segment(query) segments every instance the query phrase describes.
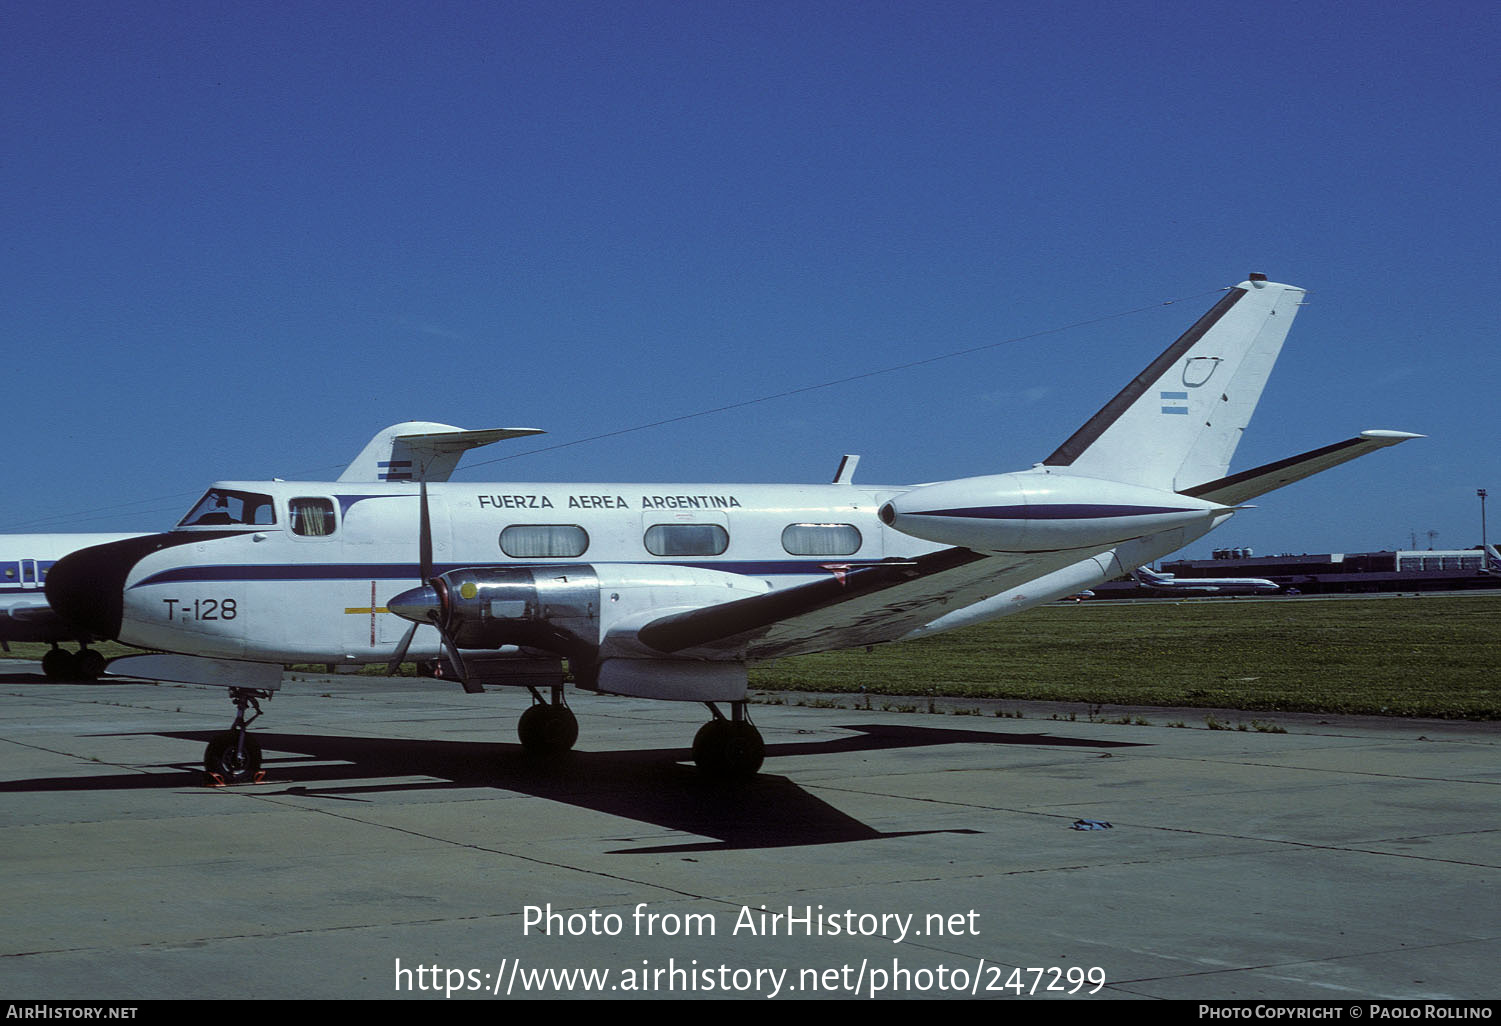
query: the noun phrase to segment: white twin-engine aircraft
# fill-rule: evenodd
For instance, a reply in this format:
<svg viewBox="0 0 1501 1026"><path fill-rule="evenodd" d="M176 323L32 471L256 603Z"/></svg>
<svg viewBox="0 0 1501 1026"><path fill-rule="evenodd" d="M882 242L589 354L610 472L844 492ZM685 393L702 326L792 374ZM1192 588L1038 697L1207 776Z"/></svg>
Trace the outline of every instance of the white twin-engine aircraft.
<svg viewBox="0 0 1501 1026"><path fill-rule="evenodd" d="M858 486L849 457L828 485L460 484L398 483L218 482L172 532L88 548L58 561L47 581L47 597L64 615L102 637L177 654L132 656L111 663L114 674L229 687L238 711L233 726L209 743L205 768L230 783L256 778L261 755L245 712L280 687L284 663L436 662L472 692L491 682L526 685L535 699L518 726L524 748L542 752L571 748L579 729L563 693L564 661L577 689L707 704L713 716L694 739L694 761L715 776L752 775L763 762L763 741L747 715L747 664L755 660L902 640L975 623L1079 592L1172 552L1216 527L1253 497L1415 434L1377 430L1260 468L1225 475L1305 292L1255 276L1233 289L1054 453L1028 471L901 487Z"/></svg>

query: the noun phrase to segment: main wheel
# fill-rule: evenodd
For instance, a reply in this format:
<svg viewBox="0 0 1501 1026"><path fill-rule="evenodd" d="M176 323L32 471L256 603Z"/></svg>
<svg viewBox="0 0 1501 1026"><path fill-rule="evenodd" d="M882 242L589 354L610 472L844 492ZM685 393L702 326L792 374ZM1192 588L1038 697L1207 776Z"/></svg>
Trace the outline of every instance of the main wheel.
<svg viewBox="0 0 1501 1026"><path fill-rule="evenodd" d="M104 672L107 660L98 651L84 648L80 650L75 658L78 679L85 681L96 681Z"/></svg>
<svg viewBox="0 0 1501 1026"><path fill-rule="evenodd" d="M538 755L553 755L571 750L578 737L578 723L570 708L562 705L537 703L531 706L523 713L518 722L518 733L522 746L528 753Z"/></svg>
<svg viewBox="0 0 1501 1026"><path fill-rule="evenodd" d="M227 731L212 738L205 750L205 772L222 779L226 784L244 783L253 780L261 765L261 747L254 735L244 734L242 755L238 737L235 731Z"/></svg>
<svg viewBox="0 0 1501 1026"><path fill-rule="evenodd" d="M700 771L715 777L732 780L748 778L758 772L764 761L764 742L757 728L749 722L716 719L705 724L696 734L693 745L694 760Z"/></svg>
<svg viewBox="0 0 1501 1026"><path fill-rule="evenodd" d="M78 660L72 653L60 648L53 648L44 654L41 662L44 675L51 681L70 681L78 679L79 671Z"/></svg>

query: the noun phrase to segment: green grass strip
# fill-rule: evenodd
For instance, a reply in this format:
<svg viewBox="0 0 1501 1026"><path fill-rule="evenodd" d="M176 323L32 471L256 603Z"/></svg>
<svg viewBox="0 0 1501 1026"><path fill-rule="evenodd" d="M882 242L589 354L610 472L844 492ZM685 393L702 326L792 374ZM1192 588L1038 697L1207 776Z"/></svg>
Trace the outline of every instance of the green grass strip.
<svg viewBox="0 0 1501 1026"><path fill-rule="evenodd" d="M1176 706L1473 719L1501 719L1501 596L1322 601L1277 599L1113 604L1055 604L937 637L861 650L800 656L751 670L751 685L757 689L1068 701L1106 705Z"/></svg>

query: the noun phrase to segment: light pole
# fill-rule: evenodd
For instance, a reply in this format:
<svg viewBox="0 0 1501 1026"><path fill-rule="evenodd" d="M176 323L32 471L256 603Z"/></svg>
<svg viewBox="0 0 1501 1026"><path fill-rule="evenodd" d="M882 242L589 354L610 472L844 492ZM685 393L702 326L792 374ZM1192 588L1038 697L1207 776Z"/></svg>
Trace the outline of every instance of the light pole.
<svg viewBox="0 0 1501 1026"><path fill-rule="evenodd" d="M1483 568L1489 570L1489 552L1486 531L1485 501L1488 495L1486 488L1477 489L1477 495L1480 499L1482 524L1482 555L1481 560Z"/></svg>

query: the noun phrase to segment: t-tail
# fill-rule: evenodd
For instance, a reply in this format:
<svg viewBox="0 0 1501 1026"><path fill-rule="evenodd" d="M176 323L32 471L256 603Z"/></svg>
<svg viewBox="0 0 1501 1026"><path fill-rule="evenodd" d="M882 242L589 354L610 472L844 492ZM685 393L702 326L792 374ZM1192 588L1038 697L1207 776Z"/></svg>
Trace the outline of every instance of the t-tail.
<svg viewBox="0 0 1501 1026"><path fill-rule="evenodd" d="M1140 562L1168 553L1211 529L1252 498L1378 449L1420 436L1405 432L1379 430L1227 476L1234 453L1257 405L1306 291L1254 274L1228 293L1041 464L1028 471L919 485L886 501L878 511L883 524L920 539L990 553L1031 553L1111 548L1126 540L1161 535L1163 540L1180 539Z"/></svg>
<svg viewBox="0 0 1501 1026"><path fill-rule="evenodd" d="M1306 290L1270 281L1255 273L1225 296L1049 457L1043 463L1065 473L1178 492L1224 477L1241 437L1250 420Z"/></svg>

